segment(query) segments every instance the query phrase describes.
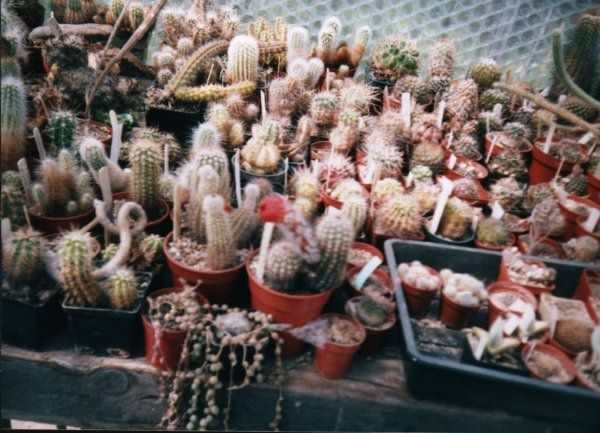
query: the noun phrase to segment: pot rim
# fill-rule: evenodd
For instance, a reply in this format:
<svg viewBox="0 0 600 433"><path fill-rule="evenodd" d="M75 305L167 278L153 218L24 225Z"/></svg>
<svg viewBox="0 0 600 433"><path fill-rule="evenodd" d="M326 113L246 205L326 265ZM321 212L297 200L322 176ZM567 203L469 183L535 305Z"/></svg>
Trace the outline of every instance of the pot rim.
<svg viewBox="0 0 600 433"><path fill-rule="evenodd" d="M392 328L397 322L397 316L394 308L388 315L388 320L380 327L371 327L366 325L361 322L351 314L350 314L348 306L351 303L357 303L358 299L364 297L369 297L365 295L360 295L358 296L354 296L347 300L345 304L345 311L346 315L352 318L356 321L360 323L367 331L372 331L379 332L386 331Z"/></svg>
<svg viewBox="0 0 600 433"><path fill-rule="evenodd" d="M319 316L316 320L324 319L324 318L328 319L333 317L337 317L344 320L351 322L356 326L361 334L361 340L357 343L345 344L333 342L328 339L325 346L321 349L327 350L329 345L330 346L342 348L347 348L360 347L364 342L366 338L366 327L357 320L350 316L345 314L335 313L326 313Z"/></svg>

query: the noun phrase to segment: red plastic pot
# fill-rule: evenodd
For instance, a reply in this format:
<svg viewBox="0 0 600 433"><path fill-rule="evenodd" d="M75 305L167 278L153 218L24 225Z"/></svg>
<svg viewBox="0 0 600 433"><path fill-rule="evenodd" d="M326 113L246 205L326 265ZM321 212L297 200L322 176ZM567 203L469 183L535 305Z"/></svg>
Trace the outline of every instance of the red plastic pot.
<svg viewBox="0 0 600 433"><path fill-rule="evenodd" d="M516 284L526 289L536 296L538 296L544 293L550 293L554 290L555 286L554 284L548 287L541 287L522 284L515 282L510 279L507 266L505 264L504 259L502 259L500 264L500 268L498 277L497 282L508 282ZM525 263L536 264L546 267L543 261L532 259L527 259Z"/></svg>
<svg viewBox="0 0 600 433"><path fill-rule="evenodd" d="M287 294L273 290L257 280L250 266L258 251L248 256L246 263L246 270L248 274L250 291L251 305L253 309L272 315L273 319L276 323L290 324L295 327L302 326L318 318L322 310L333 294L334 288L320 293L303 295L299 294ZM305 343L284 332L282 336L284 340L282 352L284 356L293 356L302 352Z"/></svg>
<svg viewBox="0 0 600 433"><path fill-rule="evenodd" d="M411 315L418 318L425 316L428 311L431 302L439 292L439 290L428 290L420 289L402 280L401 283L409 311ZM428 266L424 266L431 274L439 277L439 272L436 270Z"/></svg>
<svg viewBox="0 0 600 433"><path fill-rule="evenodd" d="M331 141L325 140L323 141L318 141L311 144L311 148L310 152L311 160L321 160L331 152L331 146L332 148Z"/></svg>
<svg viewBox="0 0 600 433"><path fill-rule="evenodd" d="M142 318L144 333L145 357L148 362L155 367L162 370L174 370L177 368L187 333L184 331L163 330L160 335L160 339L158 345L162 359L162 361L155 352L156 344L156 339L155 330L150 321L146 313L142 313ZM181 291L183 288L166 288L155 291L147 297L153 298L173 292ZM204 296L198 293L196 298L200 304L207 304L208 302Z"/></svg>
<svg viewBox="0 0 600 433"><path fill-rule="evenodd" d="M506 248L513 246L516 242L517 238L515 234L514 233L510 233L510 240L507 244L499 246L487 244L478 240L476 236L474 242L477 247L483 249L493 251L501 251L505 249Z"/></svg>
<svg viewBox="0 0 600 433"><path fill-rule="evenodd" d="M541 240L541 243L549 247L556 252L557 257L562 259L565 256L561 246L556 240L548 238ZM529 254L529 243L524 239L528 239L529 234L524 234L517 237L517 247L520 252L524 254Z"/></svg>
<svg viewBox="0 0 600 433"><path fill-rule="evenodd" d="M463 195L453 190L452 195L461 199L473 206L482 206L488 203L490 198L490 194L479 182L475 181L477 189L478 195L476 198Z"/></svg>
<svg viewBox="0 0 600 433"><path fill-rule="evenodd" d="M591 174L588 174L587 177L588 192L590 197L589 198L596 203L600 203L600 179Z"/></svg>
<svg viewBox="0 0 600 433"><path fill-rule="evenodd" d="M486 157L489 152L493 138L491 138L492 133L488 133L485 137L484 143L485 155ZM497 142L492 151L492 156L497 156L502 153L506 148L502 145ZM527 154L531 152L532 144L528 140L524 139L522 140L527 144L526 148L518 151L523 155Z"/></svg>
<svg viewBox="0 0 600 433"><path fill-rule="evenodd" d="M472 307L466 307L455 302L442 292L442 299L440 313L440 319L445 326L455 329L460 329L466 327L469 323L472 317L478 310L480 306Z"/></svg>
<svg viewBox="0 0 600 433"><path fill-rule="evenodd" d="M342 379L351 365L354 354L357 352L366 337L366 332L364 327L357 321L348 316L335 313L330 313L322 316L322 318L328 318L337 317L354 323L362 336L359 342L354 344L344 345L338 343L328 342L322 347L316 347L314 365L318 372L324 377L330 379Z"/></svg>
<svg viewBox="0 0 600 433"><path fill-rule="evenodd" d="M585 223L586 219L587 218L582 218L580 217L576 222L574 235L577 237L584 236L590 236L594 238L598 241L600 242L600 235L596 232L590 232L586 230L583 224Z"/></svg>
<svg viewBox="0 0 600 433"><path fill-rule="evenodd" d="M489 285L487 289L488 295L488 324L491 326L496 320L499 317L505 316L509 311L508 307L500 303L494 301L492 297L493 293L509 293L515 296L524 302L532 306L536 311L538 302L535 297L529 290L522 286L514 283L502 281L503 282L496 282Z"/></svg>
<svg viewBox="0 0 600 433"><path fill-rule="evenodd" d="M534 143L532 150L532 161L529 170L529 183L532 185L551 181L554 177L560 165L560 159L546 153L536 144ZM568 174L573 169L573 164L565 161L561 170L561 175ZM535 143L541 143L542 147L545 140L542 136Z"/></svg>
<svg viewBox="0 0 600 433"><path fill-rule="evenodd" d="M159 199L160 205L162 212L160 217L156 219L152 220L148 220L145 230L146 233L151 234L155 234L163 236L167 234L172 228L172 222L170 216L170 209L168 203L163 199ZM130 200L130 193L126 191L122 192L113 193L113 200Z"/></svg>
<svg viewBox="0 0 600 433"><path fill-rule="evenodd" d="M578 386L598 392L600 392L600 387L592 382L589 378L581 373L579 369L577 369L577 373L576 375L575 382ZM584 353L577 355L582 357L589 356ZM577 363L577 359L576 358L575 363ZM577 367L577 364L574 365Z"/></svg>
<svg viewBox="0 0 600 433"><path fill-rule="evenodd" d="M549 344L539 343L527 343L522 350L522 359L531 376L542 380L546 380L537 374L535 370L530 367L530 364L527 360L532 350L540 351L558 360L568 373L568 380L563 382L552 382L555 383L560 383L567 384L572 382L575 378L577 374L577 370L575 365L570 358L558 349Z"/></svg>
<svg viewBox="0 0 600 433"><path fill-rule="evenodd" d="M168 252L168 246L171 242L173 234L169 232L163 243L163 252L166 258L167 264L172 273L174 287L182 287L181 279L190 284L195 284L201 280L197 290L202 294L213 304L217 304L238 305L243 291L246 287L246 276L243 262L236 266L228 269L218 271L204 270L201 271L190 267L173 259Z"/></svg>
<svg viewBox="0 0 600 433"><path fill-rule="evenodd" d="M383 253L379 249L372 245L365 242L359 242L357 241L352 244L351 250L357 250L364 251L375 257L382 259L382 264L385 263L385 258ZM349 266L362 268L362 266L357 266L351 265Z"/></svg>
<svg viewBox="0 0 600 433"><path fill-rule="evenodd" d="M566 207L563 203L559 201L559 207L563 216L564 216L566 225L565 230L565 238L567 239L575 236L577 220L582 217L582 215L573 211ZM568 198L570 200L576 202L589 208L593 208L600 209L600 205L590 199L573 195L569 195Z"/></svg>
<svg viewBox="0 0 600 433"><path fill-rule="evenodd" d="M446 171L445 176L452 180L456 180L464 178L482 180L488 176L488 172L487 168L480 164L474 161L461 157L456 157L456 166L460 163L465 163L475 168L477 172L477 175L473 177L466 176L461 174L453 169L449 169L447 166L449 161L446 161Z"/></svg>
<svg viewBox="0 0 600 433"><path fill-rule="evenodd" d="M56 234L73 229L79 228L84 226L94 218L95 212L92 207L90 210L78 215L63 217L54 217L44 216L36 213L34 209L28 211L29 216L33 227L41 232L45 234Z"/></svg>

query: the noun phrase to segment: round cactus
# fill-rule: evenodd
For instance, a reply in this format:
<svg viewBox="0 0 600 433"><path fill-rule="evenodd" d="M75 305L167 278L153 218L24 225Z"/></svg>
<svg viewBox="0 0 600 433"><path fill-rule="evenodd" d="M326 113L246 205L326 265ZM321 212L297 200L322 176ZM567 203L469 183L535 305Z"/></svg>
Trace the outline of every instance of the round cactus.
<svg viewBox="0 0 600 433"><path fill-rule="evenodd" d="M143 257L145 262L149 264L154 263L161 254L163 242L163 239L158 235L153 234L145 236L139 245L139 250Z"/></svg>
<svg viewBox="0 0 600 433"><path fill-rule="evenodd" d="M372 186L371 193L371 198L376 205L382 204L388 200L399 194L403 194L405 191L404 187L401 182L395 179L391 178L383 178L378 181Z"/></svg>
<svg viewBox="0 0 600 433"><path fill-rule="evenodd" d="M194 43L192 38L183 36L177 42L177 51L179 55L184 56L189 56L193 51L194 47Z"/></svg>
<svg viewBox="0 0 600 433"><path fill-rule="evenodd" d="M486 218L478 223L476 235L477 240L483 244L497 247L508 245L511 239L511 236L509 231L505 224L501 220L492 218Z"/></svg>
<svg viewBox="0 0 600 433"><path fill-rule="evenodd" d="M315 123L320 126L335 125L336 116L338 111L339 103L338 98L335 93L328 91L322 91L313 96L310 106L310 114Z"/></svg>
<svg viewBox="0 0 600 433"><path fill-rule="evenodd" d="M116 309L124 310L128 310L132 308L138 298L137 281L134 274L129 270L121 269L109 278L108 283L109 288L108 290L109 300L112 307Z"/></svg>
<svg viewBox="0 0 600 433"><path fill-rule="evenodd" d="M292 243L288 241L277 241L270 247L265 268L265 278L271 287L284 291L290 291L293 287L295 278L298 274L303 264L303 259L296 246Z"/></svg>
<svg viewBox="0 0 600 433"><path fill-rule="evenodd" d="M408 41L396 36L383 38L375 47L371 56L370 66L373 73L379 79L395 80L400 78L405 75L416 75L419 64L419 52L412 41Z"/></svg>
<svg viewBox="0 0 600 433"><path fill-rule="evenodd" d="M135 31L142 23L144 20L144 15L145 13L143 5L140 1L132 1L129 6L128 13L128 23L130 31Z"/></svg>
<svg viewBox="0 0 600 433"><path fill-rule="evenodd" d="M465 202L453 196L447 203L440 222L438 233L447 238L453 240L460 240L464 238L471 226L472 214L472 208Z"/></svg>
<svg viewBox="0 0 600 433"><path fill-rule="evenodd" d="M7 245L3 250L3 268L6 273L7 279L15 286L24 285L35 282L36 279L44 269L44 264L43 260L46 247L45 243L40 233L28 229L19 230L7 241Z"/></svg>
<svg viewBox="0 0 600 433"><path fill-rule="evenodd" d="M58 248L59 268L60 281L62 286L66 293L67 302L73 305L84 306L93 306L98 304L101 296L101 290L98 283L92 274L93 267L91 249L91 239L89 234L84 234L78 231L74 231L65 233L60 240Z"/></svg>
<svg viewBox="0 0 600 433"><path fill-rule="evenodd" d="M205 212L203 206L204 199L209 195L219 193L221 187L219 175L210 165L204 165L198 171L198 184L190 189L196 192L190 198L190 202L187 213L189 226L191 235L196 242L203 244L206 240Z"/></svg>
<svg viewBox="0 0 600 433"><path fill-rule="evenodd" d="M26 101L26 95L23 83L20 79L10 76L5 78L3 77L0 83L0 112L1 156L1 168L3 171L9 169L16 168L17 161L24 156L25 152Z"/></svg>
<svg viewBox="0 0 600 433"><path fill-rule="evenodd" d="M505 92L501 90L492 88L493 89L487 89L480 94L479 99L479 104L480 110L485 111L492 111L495 105L500 104L505 110L510 100L509 95Z"/></svg>
<svg viewBox="0 0 600 433"><path fill-rule="evenodd" d="M375 145L373 146L369 146L367 156L367 164L372 164L380 170L380 178L392 177L393 178L398 178L401 174L403 163L403 153L397 146L383 145Z"/></svg>
<svg viewBox="0 0 600 433"><path fill-rule="evenodd" d="M228 58L226 75L230 83L236 83L246 81L257 81L258 71L258 64L259 52L257 40L249 36L241 35L235 37L230 43L227 53Z"/></svg>
<svg viewBox="0 0 600 433"><path fill-rule="evenodd" d="M376 211L375 220L376 231L385 235L406 239L418 239L422 238L422 229L423 223L420 206L416 198L411 195L405 194L391 197Z"/></svg>
<svg viewBox="0 0 600 433"><path fill-rule="evenodd" d="M492 84L500 79L502 72L498 64L492 59L483 59L471 66L467 75L474 80L482 89L490 87Z"/></svg>
<svg viewBox="0 0 600 433"><path fill-rule="evenodd" d="M221 140L221 136L219 130L211 123L206 122L201 124L196 128L194 129L192 139L192 152L196 153L202 151L202 150L218 148L220 144Z"/></svg>
<svg viewBox="0 0 600 433"><path fill-rule="evenodd" d="M429 142L422 142L414 148L411 160L411 169L417 166L427 166L434 174L438 174L444 171L445 167L445 153L443 147L440 145Z"/></svg>
<svg viewBox="0 0 600 433"><path fill-rule="evenodd" d="M270 120L260 124L255 124L252 129L252 137L242 149L241 154L242 162L244 169L259 174L267 174L275 172L279 168L281 161L281 154L277 145L280 139L281 129L280 124L276 121Z"/></svg>
<svg viewBox="0 0 600 433"><path fill-rule="evenodd" d="M377 302L369 296L361 296L355 305L355 310L354 314L359 321L367 327L376 328L385 324L389 318L389 313L387 308Z"/></svg>
<svg viewBox="0 0 600 433"><path fill-rule="evenodd" d="M213 195L209 195L204 199L203 208L205 212L207 247L207 264L210 270L223 270L229 268L235 264L236 256L236 247L231 228L229 217L224 208L224 201L221 196Z"/></svg>

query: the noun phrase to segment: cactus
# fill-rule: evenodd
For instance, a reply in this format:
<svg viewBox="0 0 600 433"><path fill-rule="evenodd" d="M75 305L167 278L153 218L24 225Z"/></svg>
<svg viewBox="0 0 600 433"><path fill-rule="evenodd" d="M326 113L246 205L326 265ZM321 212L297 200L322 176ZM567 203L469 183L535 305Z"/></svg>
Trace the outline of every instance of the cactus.
<svg viewBox="0 0 600 433"><path fill-rule="evenodd" d="M49 143L55 153L62 149L66 149L71 150L73 147L77 130L77 120L74 114L69 111L56 111L51 113L48 122L46 129L46 132L49 138Z"/></svg>
<svg viewBox="0 0 600 433"><path fill-rule="evenodd" d="M1 167L2 171L9 169L16 168L17 161L24 156L25 152L26 101L26 95L23 83L20 79L11 76L4 78L3 76L0 85L0 117L1 151Z"/></svg>
<svg viewBox="0 0 600 433"><path fill-rule="evenodd" d="M214 195L210 195L204 198L203 204L203 208L205 212L207 247L207 264L209 268L214 271L227 269L235 264L236 256L236 247L231 228L229 217L224 208L224 199L220 196Z"/></svg>
<svg viewBox="0 0 600 433"><path fill-rule="evenodd" d="M521 177L527 175L527 167L525 161L520 153L509 150L505 150L496 155L492 156L489 162L488 167L492 173L501 176L510 176Z"/></svg>
<svg viewBox="0 0 600 433"><path fill-rule="evenodd" d="M523 138L529 140L533 138L534 133L533 129L526 124L521 122L513 121L512 122L508 122L502 127L502 131L507 133L513 138L518 138L516 139Z"/></svg>
<svg viewBox="0 0 600 433"><path fill-rule="evenodd" d="M474 80L470 79L458 81L449 88L447 99L447 110L448 116L460 125L461 125L471 118L477 113L478 105L478 87Z"/></svg>
<svg viewBox="0 0 600 433"><path fill-rule="evenodd" d="M204 243L206 238L205 212L203 206L205 197L210 195L219 193L221 188L220 178L216 170L209 165L203 165L198 171L198 184L190 187L192 194L190 198L190 203L187 214L188 218L188 224L192 238L199 243Z"/></svg>
<svg viewBox="0 0 600 433"><path fill-rule="evenodd" d="M81 158L85 163L97 182L98 182L98 173L101 168L108 167L109 175L111 183L111 190L114 192L122 191L127 188L128 180L128 174L124 171L116 164L109 160L105 152L104 146L100 141L93 137L84 137L79 144L79 153Z"/></svg>
<svg viewBox="0 0 600 433"><path fill-rule="evenodd" d="M447 238L453 240L460 240L464 238L471 226L472 214L472 208L465 202L455 197L451 197L447 203L440 222L438 233Z"/></svg>
<svg viewBox="0 0 600 433"><path fill-rule="evenodd" d="M533 210L539 203L543 202L547 198L555 196L549 183L538 183L540 184L529 185L523 202L524 207L528 210Z"/></svg>
<svg viewBox="0 0 600 433"><path fill-rule="evenodd" d="M356 303L354 314L361 323L367 327L376 328L383 326L389 320L389 311L385 306L379 303L369 296L361 296Z"/></svg>
<svg viewBox="0 0 600 433"><path fill-rule="evenodd" d="M64 22L64 16L66 8L66 4L67 4L66 0L50 0L49 5L51 10L54 14L55 18L60 22Z"/></svg>
<svg viewBox="0 0 600 433"><path fill-rule="evenodd" d="M442 146L428 142L423 142L414 147L411 162L411 169L417 166L426 166L431 170L433 174L437 174L443 172L445 168L445 154Z"/></svg>
<svg viewBox="0 0 600 433"><path fill-rule="evenodd" d="M576 195L583 196L587 194L587 178L582 169L580 165L575 165L572 170L571 174L565 179L561 179L564 183L564 188L567 193Z"/></svg>
<svg viewBox="0 0 600 433"><path fill-rule="evenodd" d="M367 219L368 207L367 199L360 195L354 195L344 200L341 211L342 214L349 218L352 223L354 230L354 238L356 238L362 231Z"/></svg>
<svg viewBox="0 0 600 433"><path fill-rule="evenodd" d="M464 134L459 134L453 141L451 146L453 151L456 156L462 157L473 160L477 160L481 159L482 155L480 151L480 147L478 142L472 135Z"/></svg>
<svg viewBox="0 0 600 433"><path fill-rule="evenodd" d="M22 73L20 65L17 59L13 57L0 57L0 77L14 77L18 79L22 76Z"/></svg>
<svg viewBox="0 0 600 433"><path fill-rule="evenodd" d="M600 242L599 242L591 236L581 236L572 239L562 245L564 251L568 259L585 262L591 262L595 260L600 250Z"/></svg>
<svg viewBox="0 0 600 433"><path fill-rule="evenodd" d="M335 151L346 154L351 151L360 138L360 132L358 127L359 115L353 111L345 111L339 114L338 124L330 133L330 141Z"/></svg>
<svg viewBox="0 0 600 433"><path fill-rule="evenodd" d="M89 234L75 231L65 233L60 241L58 248L59 269L60 281L65 292L67 303L79 306L94 306L98 304L102 293L101 288L97 280L92 275L93 269L91 249L91 239Z"/></svg>
<svg viewBox="0 0 600 433"><path fill-rule="evenodd" d="M159 147L161 158L164 154L167 144L169 148L168 153L169 161L173 163L179 162L184 157L184 151L178 141L173 134L161 131L157 129L148 127L139 127L132 129L129 139L122 144L119 159L124 161L128 161L129 149L132 143L139 139L146 139L155 142Z"/></svg>
<svg viewBox="0 0 600 433"><path fill-rule="evenodd" d="M294 207L298 208L307 220L313 217L316 212L319 199L319 180L313 171L306 168L302 168L295 171L291 181L291 190L295 196ZM299 200L301 204L297 204Z"/></svg>
<svg viewBox="0 0 600 433"><path fill-rule="evenodd" d="M522 188L513 176L500 179L492 185L490 190L492 199L498 201L500 205L502 205L504 209L509 210L517 208L521 203L524 197L524 192Z"/></svg>
<svg viewBox="0 0 600 433"><path fill-rule="evenodd" d="M299 272L303 263L303 259L296 246L291 241L277 241L270 247L265 270L265 278L268 282L270 286L276 289L284 291L291 291L294 286L295 279Z"/></svg>
<svg viewBox="0 0 600 433"><path fill-rule="evenodd" d="M238 148L244 144L244 125L241 121L234 118L230 113L228 109L224 104L218 103L212 103L209 107L206 117L207 121L214 124L223 138L223 143L227 148L234 149Z"/></svg>
<svg viewBox="0 0 600 433"><path fill-rule="evenodd" d="M419 64L419 52L416 48L414 42L405 40L397 36L392 36L380 40L372 52L370 64L371 70L376 78L386 80L396 80L405 75L416 75Z"/></svg>
<svg viewBox="0 0 600 433"><path fill-rule="evenodd" d="M144 13L145 13L143 5L140 1L132 1L129 6L127 13L128 25L130 30L134 31L140 26L144 19Z"/></svg>
<svg viewBox="0 0 600 433"><path fill-rule="evenodd" d="M308 31L306 28L299 26L294 26L289 29L287 37L287 60L288 68L291 63L298 58L303 59L307 59L310 55L311 46L310 41L310 36Z"/></svg>
<svg viewBox="0 0 600 433"><path fill-rule="evenodd" d="M106 14L106 20L108 24L114 24L120 15L124 7L125 0L111 0L109 7Z"/></svg>
<svg viewBox="0 0 600 433"><path fill-rule="evenodd" d="M163 242L163 239L158 235L153 234L145 236L139 244L139 250L146 263L150 264L154 263L161 254Z"/></svg>
<svg viewBox="0 0 600 433"><path fill-rule="evenodd" d="M25 196L25 192L23 187L21 178L18 172L9 170L2 173L1 182L0 216L0 219L7 218L9 219L13 228L18 228L24 226L26 222L24 211L24 206L26 206Z"/></svg>
<svg viewBox="0 0 600 433"><path fill-rule="evenodd" d="M188 59L184 67L179 69L167 86L168 90L173 93L181 87L189 86L194 82L200 71L207 63L211 59L216 56L223 54L227 49L229 45L229 42L225 40L215 40L217 41L212 41L198 48Z"/></svg>
<svg viewBox="0 0 600 433"><path fill-rule="evenodd" d="M313 89L317 84L323 74L325 70L325 66L322 60L318 58L312 58L308 61L307 68L307 78L306 87L309 89Z"/></svg>
<svg viewBox="0 0 600 433"><path fill-rule="evenodd" d="M85 22L86 18L82 6L82 0L67 0L67 4L66 6L64 19L66 23L71 24L80 24Z"/></svg>
<svg viewBox="0 0 600 433"><path fill-rule="evenodd" d="M101 252L101 257L103 262L109 262L116 254L118 250L118 245L113 243L109 243Z"/></svg>
<svg viewBox="0 0 600 433"><path fill-rule="evenodd" d="M221 140L221 136L220 132L213 124L205 122L201 124L193 130L192 139L192 153L197 154L203 151L219 148Z"/></svg>
<svg viewBox="0 0 600 433"><path fill-rule="evenodd" d="M321 258L312 275L312 284L310 284L314 291L319 292L336 288L343 282L345 275L345 271L352 242L354 230L351 221L346 217L338 213L331 213L322 217L318 223L315 232L321 254Z"/></svg>
<svg viewBox="0 0 600 433"><path fill-rule="evenodd" d="M46 249L46 245L40 233L27 229L21 229L14 233L13 236L5 241L6 245L3 245L3 260L2 264L8 281L15 287L36 282L36 280L43 271L45 266L43 261Z"/></svg>
<svg viewBox="0 0 600 433"><path fill-rule="evenodd" d="M81 6L82 12L84 16L85 21L86 21L90 22L96 13L97 8L95 0L81 0Z"/></svg>
<svg viewBox="0 0 600 433"><path fill-rule="evenodd" d="M568 96L564 101L559 104L562 107L581 118L589 122L593 121L596 117L598 115L598 111L592 106L579 98L575 96Z"/></svg>
<svg viewBox="0 0 600 433"><path fill-rule="evenodd" d="M177 47L176 45L178 55L185 57L191 55L194 49L194 42L192 38L184 36L182 36L177 42Z"/></svg>
<svg viewBox="0 0 600 433"><path fill-rule="evenodd" d="M401 182L395 179L391 178L385 178L378 181L372 186L371 191L371 199L375 204L377 206L396 196L405 192L404 187Z"/></svg>
<svg viewBox="0 0 600 433"><path fill-rule="evenodd" d="M137 282L134 274L129 270L121 269L109 278L108 284L109 286L108 293L109 301L113 309L127 310L131 309L135 303L138 297L137 286Z"/></svg>
<svg viewBox="0 0 600 433"><path fill-rule="evenodd" d="M239 248L246 247L249 242L253 237L261 222L256 211L260 190L257 185L250 183L245 186L244 191L244 200L241 206L234 210L230 216L233 236Z"/></svg>
<svg viewBox="0 0 600 433"><path fill-rule="evenodd" d="M318 40L316 50L317 56L327 65L335 63L335 57L337 45L337 39L341 30L341 21L336 17L328 17L323 23L318 35Z"/></svg>
<svg viewBox="0 0 600 433"><path fill-rule="evenodd" d="M364 55L367 46L372 36L372 32L369 26L365 25L360 27L356 30L354 39L353 43L351 47L350 60L350 64L354 67L358 66Z"/></svg>
<svg viewBox="0 0 600 433"><path fill-rule="evenodd" d="M370 109L376 98L376 92L374 88L367 84L358 82L343 87L339 92L340 98L339 106L346 110L354 111L364 115L368 114Z"/></svg>
<svg viewBox="0 0 600 433"><path fill-rule="evenodd" d="M310 114L315 123L320 126L334 125L339 105L339 100L335 93L328 91L324 91L318 93L313 96L310 106Z"/></svg>
<svg viewBox="0 0 600 433"><path fill-rule="evenodd" d="M230 83L237 83L245 81L257 81L259 50L257 40L249 36L240 35L235 37L230 44L227 53L228 59L227 64L226 77Z"/></svg>
<svg viewBox="0 0 600 433"><path fill-rule="evenodd" d="M492 88L484 90L479 97L479 107L481 111L492 111L497 103L501 105L505 111L510 101L509 95L505 92L498 89Z"/></svg>
<svg viewBox="0 0 600 433"><path fill-rule="evenodd" d="M398 147L387 145L372 145L368 147L367 158L367 168L370 164L379 169L380 175L379 173L380 178L384 178L389 177L394 178L398 178L401 174L404 156L402 151Z"/></svg>
<svg viewBox="0 0 600 433"><path fill-rule="evenodd" d="M242 149L241 154L242 164L245 169L254 173L261 174L267 174L275 172L280 167L281 158L281 154L277 145L280 140L281 129L279 123L273 120L269 120L261 124L255 124L252 129L252 137Z"/></svg>
<svg viewBox="0 0 600 433"><path fill-rule="evenodd" d="M237 93L243 96L249 96L255 91L257 83L249 81L243 81L228 86L216 85L206 85L198 87L191 87L183 86L174 91L174 95L175 99L181 102L196 103L206 101L212 101L225 98L230 95ZM170 85L177 76L176 74L169 84Z"/></svg>
<svg viewBox="0 0 600 433"><path fill-rule="evenodd" d="M420 206L416 198L411 195L405 194L392 196L376 211L375 220L376 231L387 236L398 237L404 239L418 239L422 238L422 229L423 223Z"/></svg>
<svg viewBox="0 0 600 433"><path fill-rule="evenodd" d="M502 71L498 64L492 59L486 58L479 61L471 66L468 72L468 77L473 79L478 86L482 89L488 88L492 86L492 84L500 79Z"/></svg>
<svg viewBox="0 0 600 433"><path fill-rule="evenodd" d="M511 236L509 231L504 222L498 219L490 218L486 218L478 223L476 234L478 241L485 245L496 246L496 247L505 246L509 244L511 240Z"/></svg>
<svg viewBox="0 0 600 433"><path fill-rule="evenodd" d="M427 73L429 77L441 77L449 79L453 78L455 56L456 54L456 47L452 40L445 38L441 38L434 43L431 50Z"/></svg>
<svg viewBox="0 0 600 433"><path fill-rule="evenodd" d="M131 164L130 189L130 193L133 200L141 205L147 213L155 216L159 208L159 180L161 168L160 165L161 156L157 147L152 141L141 139L132 144L130 151L129 160Z"/></svg>

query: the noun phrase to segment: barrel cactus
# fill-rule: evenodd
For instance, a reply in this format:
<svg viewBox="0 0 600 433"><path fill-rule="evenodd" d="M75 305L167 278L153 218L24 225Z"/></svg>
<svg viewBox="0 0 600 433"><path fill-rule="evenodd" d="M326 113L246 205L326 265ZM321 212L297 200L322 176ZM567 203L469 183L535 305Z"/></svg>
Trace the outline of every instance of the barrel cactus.
<svg viewBox="0 0 600 433"><path fill-rule="evenodd" d="M440 145L429 142L422 142L414 147L411 160L411 169L418 166L423 166L427 167L435 174L439 174L445 170L445 155L444 148Z"/></svg>
<svg viewBox="0 0 600 433"><path fill-rule="evenodd" d="M461 240L467 235L469 230L470 230L473 212L472 208L465 202L455 197L449 199L443 212L439 227L438 233L447 238L453 240Z"/></svg>
<svg viewBox="0 0 600 433"><path fill-rule="evenodd" d="M486 58L479 61L471 66L467 75L474 80L481 89L490 88L492 84L500 79L502 72L500 66L492 59Z"/></svg>
<svg viewBox="0 0 600 433"><path fill-rule="evenodd" d="M403 194L390 197L381 207L377 209L375 217L375 226L376 232L387 236L396 237L403 239L419 239L423 237L422 227L423 225L423 220L419 203L416 198L408 194Z"/></svg>
<svg viewBox="0 0 600 433"><path fill-rule="evenodd" d="M6 273L6 277L13 287L17 287L36 282L36 280L44 270L44 256L46 252L46 244L41 234L30 229L22 229L17 231L7 240L3 241L3 258L2 262L3 268Z"/></svg>
<svg viewBox="0 0 600 433"><path fill-rule="evenodd" d="M482 244L495 247L507 246L511 241L511 235L506 225L502 220L491 218L486 218L478 223L476 234L477 240Z"/></svg>
<svg viewBox="0 0 600 433"><path fill-rule="evenodd" d="M108 283L108 295L111 306L115 309L128 310L132 308L138 298L137 283L135 276L131 270L121 269L109 278Z"/></svg>

